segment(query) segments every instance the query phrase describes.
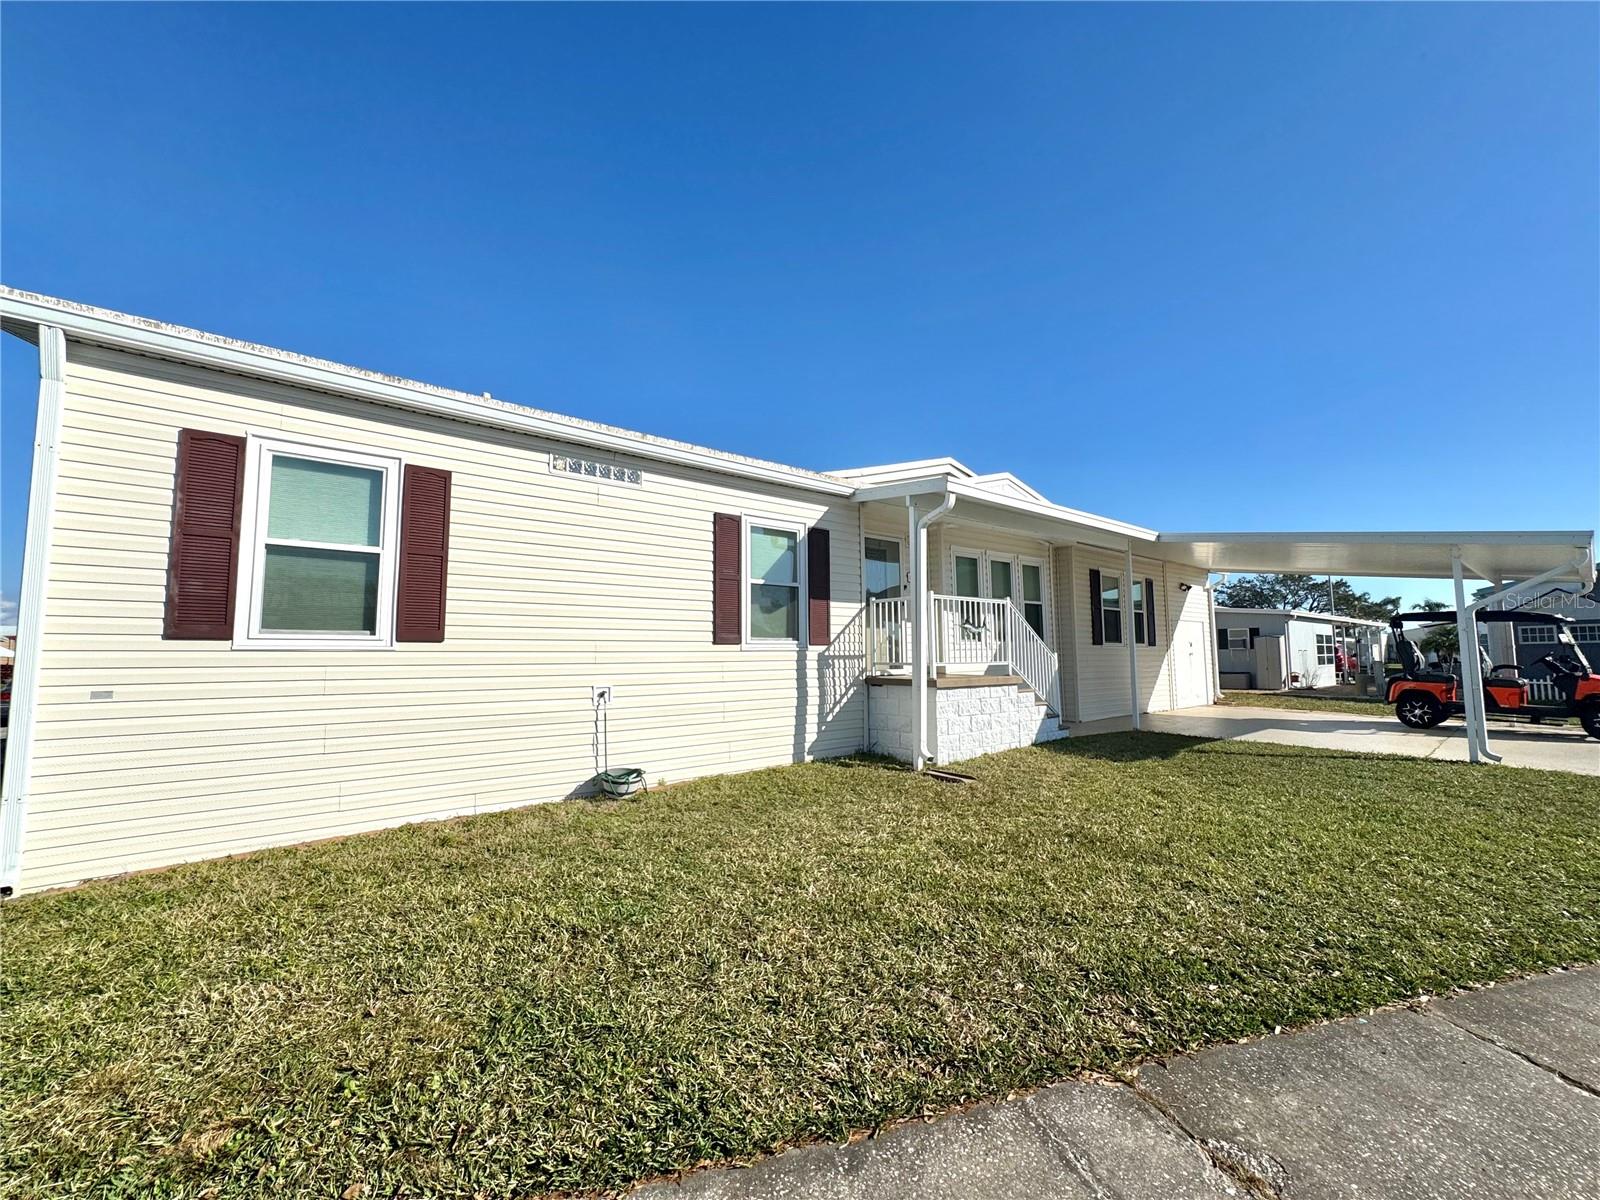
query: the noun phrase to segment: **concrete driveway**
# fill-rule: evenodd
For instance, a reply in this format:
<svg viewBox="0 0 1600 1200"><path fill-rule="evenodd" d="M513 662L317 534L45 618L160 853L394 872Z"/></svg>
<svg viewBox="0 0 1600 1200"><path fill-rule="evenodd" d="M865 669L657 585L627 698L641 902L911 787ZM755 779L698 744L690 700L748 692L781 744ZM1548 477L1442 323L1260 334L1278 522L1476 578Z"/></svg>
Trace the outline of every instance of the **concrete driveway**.
<svg viewBox="0 0 1600 1200"><path fill-rule="evenodd" d="M1463 762L1468 760L1465 727L1456 719L1430 731L1405 729L1393 716L1371 717L1353 714L1240 707L1210 706L1146 715L1143 727L1156 731L1210 738L1231 738L1370 753L1385 753ZM1585 736L1575 725L1567 728L1505 725L1490 721L1490 750L1502 756L1506 765L1565 771L1600 776L1600 742ZM1071 727L1073 737L1128 728L1130 723L1125 720L1082 723Z"/></svg>

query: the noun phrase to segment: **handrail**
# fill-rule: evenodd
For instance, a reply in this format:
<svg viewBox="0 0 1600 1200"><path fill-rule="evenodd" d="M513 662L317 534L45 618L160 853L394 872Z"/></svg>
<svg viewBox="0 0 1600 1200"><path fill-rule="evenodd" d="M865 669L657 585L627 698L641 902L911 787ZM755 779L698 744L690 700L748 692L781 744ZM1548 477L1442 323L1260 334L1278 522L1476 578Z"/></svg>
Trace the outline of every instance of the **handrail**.
<svg viewBox="0 0 1600 1200"><path fill-rule="evenodd" d="M1004 667L1024 681L1056 715L1060 713L1060 684L1058 656L1027 622L1022 609L1010 598L991 599L934 594L930 597L933 622L933 652L930 669ZM909 671L912 658L912 635L908 598L874 598L867 604L867 643L868 673L875 674Z"/></svg>

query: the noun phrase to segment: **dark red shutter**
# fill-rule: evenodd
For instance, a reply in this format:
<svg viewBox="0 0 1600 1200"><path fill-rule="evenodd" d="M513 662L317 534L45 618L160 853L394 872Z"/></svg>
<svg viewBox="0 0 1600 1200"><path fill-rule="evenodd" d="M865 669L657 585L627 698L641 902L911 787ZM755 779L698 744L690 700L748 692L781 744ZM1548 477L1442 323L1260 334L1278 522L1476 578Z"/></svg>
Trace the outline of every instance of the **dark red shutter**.
<svg viewBox="0 0 1600 1200"><path fill-rule="evenodd" d="M741 518L736 515L716 513L713 522L713 644L739 644L742 638L741 553Z"/></svg>
<svg viewBox="0 0 1600 1200"><path fill-rule="evenodd" d="M831 597L831 560L829 530L814 526L807 535L808 645L815 647L826 647L831 641L830 601Z"/></svg>
<svg viewBox="0 0 1600 1200"><path fill-rule="evenodd" d="M173 517L163 636L169 639L223 640L232 638L246 442L245 438L185 428L179 432Z"/></svg>
<svg viewBox="0 0 1600 1200"><path fill-rule="evenodd" d="M1104 616L1101 604L1102 581L1099 569L1090 569L1089 574L1089 588L1091 595L1091 631L1092 645L1104 645Z"/></svg>
<svg viewBox="0 0 1600 1200"><path fill-rule="evenodd" d="M408 464L404 469L401 508L400 552L397 591L396 641L401 642L443 642L445 625L451 489L452 475L447 471Z"/></svg>
<svg viewBox="0 0 1600 1200"><path fill-rule="evenodd" d="M1147 644L1151 646L1157 646L1156 606L1155 591L1153 581L1147 577L1144 581L1144 596L1145 600Z"/></svg>

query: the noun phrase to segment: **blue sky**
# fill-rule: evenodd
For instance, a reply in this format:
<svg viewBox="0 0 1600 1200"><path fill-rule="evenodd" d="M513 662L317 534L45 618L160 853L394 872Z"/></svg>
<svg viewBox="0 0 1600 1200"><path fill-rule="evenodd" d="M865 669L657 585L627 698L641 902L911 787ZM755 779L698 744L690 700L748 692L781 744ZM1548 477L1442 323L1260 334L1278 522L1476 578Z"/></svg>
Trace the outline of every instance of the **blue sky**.
<svg viewBox="0 0 1600 1200"><path fill-rule="evenodd" d="M1160 528L1592 528L1600 523L1600 118L1600 11L1593 6L299 6L8 5L0 16L0 265L6 283L817 469L952 453L979 470L1012 469L1059 502ZM33 350L7 337L0 365L0 590L16 595L35 388Z"/></svg>

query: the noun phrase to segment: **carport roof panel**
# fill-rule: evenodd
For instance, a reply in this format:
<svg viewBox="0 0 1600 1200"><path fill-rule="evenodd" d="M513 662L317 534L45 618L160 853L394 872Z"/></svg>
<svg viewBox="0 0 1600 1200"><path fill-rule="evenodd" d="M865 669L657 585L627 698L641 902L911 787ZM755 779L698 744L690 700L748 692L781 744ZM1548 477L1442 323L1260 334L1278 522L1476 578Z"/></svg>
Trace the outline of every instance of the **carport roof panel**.
<svg viewBox="0 0 1600 1200"><path fill-rule="evenodd" d="M1193 562L1215 572L1280 572L1410 578L1449 578L1452 574L1452 554L1458 547L1467 572L1490 582L1525 579L1573 563L1573 577L1592 584L1595 576L1593 534L1588 531L1408 531L1398 532L1161 533L1156 542L1171 557Z"/></svg>

